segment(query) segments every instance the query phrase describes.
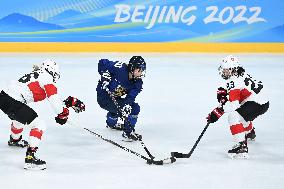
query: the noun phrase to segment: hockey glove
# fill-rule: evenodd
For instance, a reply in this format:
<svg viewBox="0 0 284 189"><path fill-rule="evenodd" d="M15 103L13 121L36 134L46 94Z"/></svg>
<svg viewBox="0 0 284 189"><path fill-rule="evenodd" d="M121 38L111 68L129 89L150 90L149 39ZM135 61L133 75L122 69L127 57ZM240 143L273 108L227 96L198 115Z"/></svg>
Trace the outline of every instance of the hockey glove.
<svg viewBox="0 0 284 189"><path fill-rule="evenodd" d="M63 111L55 117L56 122L62 125L66 123L68 119L69 111L67 108L63 108Z"/></svg>
<svg viewBox="0 0 284 189"><path fill-rule="evenodd" d="M132 107L128 104L125 104L127 105L123 105L125 106L121 109L122 117L127 118L131 112L132 111Z"/></svg>
<svg viewBox="0 0 284 189"><path fill-rule="evenodd" d="M224 114L224 112L223 108L218 107L216 108L210 113L208 115L206 119L207 119L207 122L214 123Z"/></svg>
<svg viewBox="0 0 284 189"><path fill-rule="evenodd" d="M69 96L66 100L63 101L65 104L67 108L72 107L76 113L78 113L84 111L85 111L85 104L81 101L78 99L74 97Z"/></svg>
<svg viewBox="0 0 284 189"><path fill-rule="evenodd" d="M221 87L219 87L217 91L217 98L218 102L222 104L223 105L228 101L227 94L228 96L227 90Z"/></svg>

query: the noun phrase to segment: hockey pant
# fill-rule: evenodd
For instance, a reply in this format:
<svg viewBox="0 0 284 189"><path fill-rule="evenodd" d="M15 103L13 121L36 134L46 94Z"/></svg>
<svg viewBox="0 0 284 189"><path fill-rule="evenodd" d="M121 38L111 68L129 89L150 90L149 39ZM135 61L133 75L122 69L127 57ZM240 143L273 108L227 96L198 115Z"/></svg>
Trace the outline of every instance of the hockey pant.
<svg viewBox="0 0 284 189"><path fill-rule="evenodd" d="M106 118L106 122L108 126L113 127L116 125L119 120L121 116L121 114L111 98L107 95L105 95L98 93L97 98L98 103L100 106L102 108L108 111ZM124 131L128 133L129 133L134 130L134 128L137 122L138 115L140 111L140 107L137 103L133 102L133 103L129 105L132 107L132 110L130 114L127 119L127 120L124 121ZM117 101L121 108L125 103L123 98L116 98Z"/></svg>
<svg viewBox="0 0 284 189"><path fill-rule="evenodd" d="M262 105L252 101L247 101L249 102L246 102L242 105L235 111L229 113L228 117L228 121L230 126L231 134L233 135L234 139L236 142L240 142L245 140L245 134L249 133L253 128L252 121L258 117L258 116L263 114L268 110L269 106L269 102L262 104Z"/></svg>
<svg viewBox="0 0 284 189"><path fill-rule="evenodd" d="M37 113L31 108L25 104L14 99L8 95L3 91L1 91L0 96L0 109L12 120L11 129L11 135L13 139L19 139L22 134L24 127L29 127L31 130L29 134L29 145L32 147L38 147L39 143L46 128L45 123L39 119Z"/></svg>

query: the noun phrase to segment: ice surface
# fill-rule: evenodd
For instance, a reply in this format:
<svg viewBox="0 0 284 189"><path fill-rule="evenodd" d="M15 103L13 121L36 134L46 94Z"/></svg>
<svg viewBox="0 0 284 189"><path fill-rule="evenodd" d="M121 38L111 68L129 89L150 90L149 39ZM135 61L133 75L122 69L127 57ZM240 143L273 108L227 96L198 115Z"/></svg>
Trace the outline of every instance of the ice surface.
<svg viewBox="0 0 284 189"><path fill-rule="evenodd" d="M109 189L116 188L133 188L138 189L153 188L185 188L252 189L283 188L284 184L284 99L284 54L241 54L237 55L244 66L256 79L262 80L269 93L271 105L268 113L254 121L257 136L256 141L249 143L250 160L231 160L226 155L226 151L234 144L230 132L225 115L216 123L210 126L190 159L179 159L175 164L162 166L148 166L145 161L110 144L94 136L80 127L86 127L135 151L147 155L139 143L126 143L121 141L121 132L111 131L105 128L105 116L106 112L99 107L96 101L96 87L99 76L97 72L97 63L99 59L104 58L115 60L128 61L132 55L143 55L147 63L147 72L144 81L144 89L137 99L141 107L141 111L136 130L143 135L144 142L156 158L160 159L168 157L171 151L188 152L201 132L205 125L205 116L217 105L216 98L216 90L221 82L217 70L220 59L226 54L144 54L112 53L50 54L0 54L0 84L13 79L17 79L31 70L33 64L39 63L46 58L53 58L61 65L61 78L58 84L60 95L64 98L70 95L80 98L86 105L86 112L79 114L72 113L70 119L80 124L76 127L69 125L60 126L55 123L54 114L48 102L42 102L32 106L46 122L47 128L39 152L39 157L47 162L47 171L24 171L23 166L25 150L7 147L10 131L10 121L5 114L0 113L0 188L5 189L25 188L34 189L66 188L70 189L77 188ZM23 135L27 138L28 128Z"/></svg>

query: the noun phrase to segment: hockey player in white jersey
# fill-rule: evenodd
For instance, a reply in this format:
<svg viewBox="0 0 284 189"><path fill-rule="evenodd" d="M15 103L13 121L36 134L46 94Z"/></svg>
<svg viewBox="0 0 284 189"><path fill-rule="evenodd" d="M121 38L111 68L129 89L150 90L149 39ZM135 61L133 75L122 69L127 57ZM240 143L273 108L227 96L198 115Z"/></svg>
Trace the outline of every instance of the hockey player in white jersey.
<svg viewBox="0 0 284 189"><path fill-rule="evenodd" d="M46 60L39 66L35 66L32 72L23 76L17 81L13 81L2 90L0 94L0 109L12 120L10 140L8 142L8 146L23 147L21 148L27 147L24 169L32 169L41 170L46 169L46 162L37 158L35 154L37 153L38 147L46 128L45 124L38 116L38 115L28 104L41 101L47 98L57 115L55 118L56 122L62 125L66 123L69 115L69 111L68 108L71 107L78 113L85 110L85 105L78 99L70 96L62 102L58 94L56 84L57 80L60 78L60 74L58 64L52 60ZM30 128L29 138L29 142L22 139L22 133L24 128Z"/></svg>
<svg viewBox="0 0 284 189"><path fill-rule="evenodd" d="M228 151L228 155L233 158L238 157L244 158L248 158L248 151L247 140L255 140L256 135L254 127L252 121L260 115L264 114L269 108L269 102L262 82L254 80L252 76L246 73L244 68L240 64L237 58L231 55L229 55L223 59L221 64L219 68L219 73L226 82L226 88L219 87L217 93L217 99L220 104L219 107L216 108L208 115L207 120L212 123L216 122L224 113L228 113L228 120L231 132L236 143L236 144L232 149Z"/></svg>

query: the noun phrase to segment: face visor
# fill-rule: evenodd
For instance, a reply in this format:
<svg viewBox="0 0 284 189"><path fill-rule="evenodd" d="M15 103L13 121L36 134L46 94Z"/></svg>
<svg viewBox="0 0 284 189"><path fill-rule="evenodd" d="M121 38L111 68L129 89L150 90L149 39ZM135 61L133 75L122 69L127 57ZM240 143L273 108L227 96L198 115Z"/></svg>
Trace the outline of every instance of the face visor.
<svg viewBox="0 0 284 189"><path fill-rule="evenodd" d="M223 68L221 65L218 69L219 74L223 79L227 80L231 77L232 73L232 69L230 68Z"/></svg>

